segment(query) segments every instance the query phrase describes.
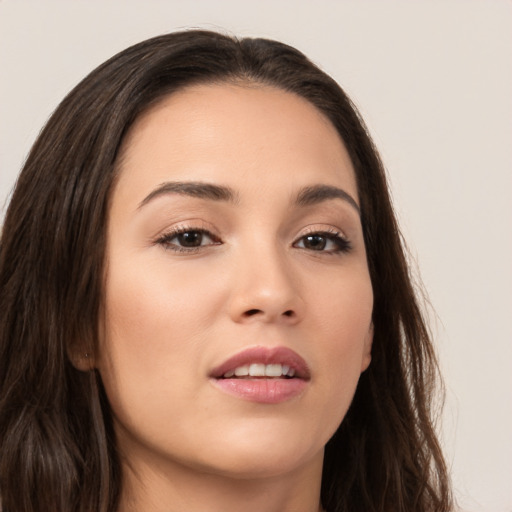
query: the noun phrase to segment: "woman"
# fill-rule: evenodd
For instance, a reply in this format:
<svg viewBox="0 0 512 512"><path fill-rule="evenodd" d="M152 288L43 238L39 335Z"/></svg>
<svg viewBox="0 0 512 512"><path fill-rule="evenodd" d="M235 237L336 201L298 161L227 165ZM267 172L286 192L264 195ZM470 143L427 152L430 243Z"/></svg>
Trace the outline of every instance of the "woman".
<svg viewBox="0 0 512 512"><path fill-rule="evenodd" d="M0 490L4 511L214 511L232 509L278 511L447 511L451 506L447 472L433 428L430 409L437 369L431 341L414 294L380 159L355 109L339 86L295 49L274 41L232 38L205 31L187 31L151 39L123 51L91 73L62 102L35 143L17 183L4 223L0 256Z"/></svg>

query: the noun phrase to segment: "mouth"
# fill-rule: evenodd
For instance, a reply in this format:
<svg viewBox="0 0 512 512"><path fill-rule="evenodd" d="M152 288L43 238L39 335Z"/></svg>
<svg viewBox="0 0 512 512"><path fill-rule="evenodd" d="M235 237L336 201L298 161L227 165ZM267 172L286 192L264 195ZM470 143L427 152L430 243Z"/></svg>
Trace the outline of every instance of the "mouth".
<svg viewBox="0 0 512 512"><path fill-rule="evenodd" d="M310 379L310 370L304 359L294 351L285 347L279 347L269 348L260 346L247 349L230 358L219 366L212 370L210 374L210 379L216 388L232 396L257 403L275 404L289 400L301 394L307 386Z"/></svg>

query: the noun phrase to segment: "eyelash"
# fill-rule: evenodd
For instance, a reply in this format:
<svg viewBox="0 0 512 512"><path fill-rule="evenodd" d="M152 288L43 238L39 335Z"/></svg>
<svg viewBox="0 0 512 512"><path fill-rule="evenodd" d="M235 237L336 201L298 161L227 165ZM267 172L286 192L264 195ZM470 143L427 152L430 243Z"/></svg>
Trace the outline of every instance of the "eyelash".
<svg viewBox="0 0 512 512"><path fill-rule="evenodd" d="M303 235L293 243L293 246L309 252L317 252L330 255L350 252L352 248L350 241L344 237L337 231L323 230L325 231L312 230ZM155 244L163 246L166 250L170 250L179 253L193 254L198 252L206 246L202 245L194 247L184 247L172 242L172 240L181 235L188 233L193 233L200 234L202 238L205 236L211 239L213 243L208 245L219 245L223 242L219 238L206 229L193 226L177 228L165 233L155 241ZM335 244L336 248L329 250L319 250L309 249L305 247L297 247L298 243L305 240L308 237L314 236L323 238Z"/></svg>

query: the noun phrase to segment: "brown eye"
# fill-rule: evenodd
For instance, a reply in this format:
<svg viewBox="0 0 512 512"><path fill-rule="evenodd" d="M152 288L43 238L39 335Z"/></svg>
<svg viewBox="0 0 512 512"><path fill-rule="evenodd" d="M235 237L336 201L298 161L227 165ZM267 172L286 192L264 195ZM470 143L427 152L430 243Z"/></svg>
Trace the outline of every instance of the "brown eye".
<svg viewBox="0 0 512 512"><path fill-rule="evenodd" d="M197 251L207 246L216 245L220 244L221 242L218 237L216 237L208 231L203 229L181 229L165 234L155 242L167 249L177 252L192 252Z"/></svg>
<svg viewBox="0 0 512 512"><path fill-rule="evenodd" d="M316 233L311 233L302 237L296 242L294 243L294 247L304 249L309 251L322 252L329 254L347 252L351 249L351 245L349 241L343 237L337 232L320 232Z"/></svg>
<svg viewBox="0 0 512 512"><path fill-rule="evenodd" d="M203 232L199 231L187 231L177 234L175 237L179 245L183 247L198 247L202 245L203 237Z"/></svg>
<svg viewBox="0 0 512 512"><path fill-rule="evenodd" d="M324 250L327 244L327 240L324 236L316 234L317 235L309 235L303 238L303 244L306 249L321 251Z"/></svg>

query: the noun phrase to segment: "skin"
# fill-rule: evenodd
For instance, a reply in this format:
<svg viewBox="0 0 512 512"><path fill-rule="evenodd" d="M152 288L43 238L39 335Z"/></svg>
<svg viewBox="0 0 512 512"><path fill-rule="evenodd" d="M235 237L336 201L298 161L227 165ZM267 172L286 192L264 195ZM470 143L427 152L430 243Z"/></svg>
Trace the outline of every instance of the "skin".
<svg viewBox="0 0 512 512"><path fill-rule="evenodd" d="M278 512L318 512L324 446L341 422L351 402L361 372L369 366L371 355L373 297L358 209L345 198L331 198L306 206L295 205L296 194L304 187L322 184L340 188L358 203L354 171L343 144L333 126L314 106L292 94L265 86L220 84L189 87L167 98L137 120L125 140L119 165L120 175L112 197L108 231L104 332L94 365L99 369L113 412L123 467L124 484L120 510L154 512L236 510ZM278 404L255 403L219 391L208 378L212 369L243 349L259 346L291 348L306 360L312 376L302 394ZM197 182L229 187L235 196L233 201L194 197L181 193L154 193L162 183ZM168 233L176 228L190 231L207 230L198 247L183 251L179 239ZM334 241L334 232L349 240L350 251L341 251ZM306 234L326 232L333 233L316 239L317 245L306 244Z"/></svg>

